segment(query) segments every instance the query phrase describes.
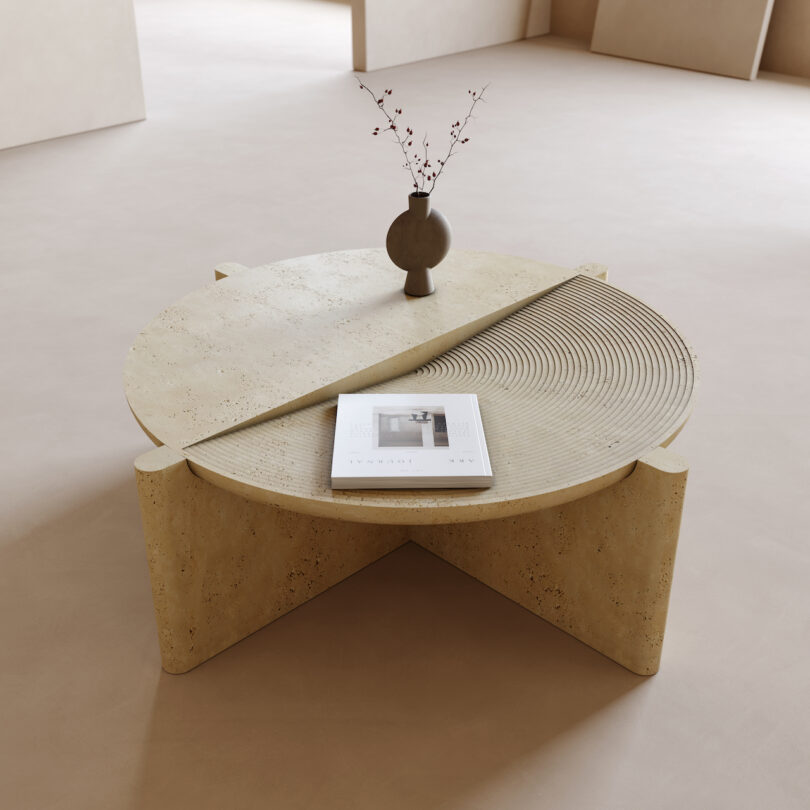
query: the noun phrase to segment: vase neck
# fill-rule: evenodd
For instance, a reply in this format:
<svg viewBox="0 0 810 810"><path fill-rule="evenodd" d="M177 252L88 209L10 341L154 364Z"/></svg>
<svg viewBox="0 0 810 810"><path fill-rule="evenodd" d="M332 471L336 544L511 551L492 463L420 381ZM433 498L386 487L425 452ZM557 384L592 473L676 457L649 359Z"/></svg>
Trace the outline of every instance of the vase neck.
<svg viewBox="0 0 810 810"><path fill-rule="evenodd" d="M408 199L409 207L409 212L420 219L427 219L430 214L431 208L429 193L419 197L414 193L410 194Z"/></svg>

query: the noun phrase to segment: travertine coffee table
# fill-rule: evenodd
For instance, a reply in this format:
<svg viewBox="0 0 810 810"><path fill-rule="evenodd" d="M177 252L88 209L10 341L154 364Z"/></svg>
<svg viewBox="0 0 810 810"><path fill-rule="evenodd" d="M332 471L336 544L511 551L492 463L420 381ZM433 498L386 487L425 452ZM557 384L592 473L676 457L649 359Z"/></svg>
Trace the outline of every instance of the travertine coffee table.
<svg viewBox="0 0 810 810"><path fill-rule="evenodd" d="M665 448L689 417L696 380L695 357L677 331L649 307L607 283L598 265L571 270L503 255L452 251L436 272L437 294L411 299L401 292L403 276L379 249L317 255L252 269L230 264L217 268L218 281L185 297L146 327L132 347L125 369L126 396L139 423L158 446L137 459L136 467L163 666L175 674L190 669L407 541L414 541L635 672L652 675L659 665L687 472L685 461ZM387 392L465 392L478 393L496 484L485 490L332 491L329 483L336 394L356 390Z"/></svg>

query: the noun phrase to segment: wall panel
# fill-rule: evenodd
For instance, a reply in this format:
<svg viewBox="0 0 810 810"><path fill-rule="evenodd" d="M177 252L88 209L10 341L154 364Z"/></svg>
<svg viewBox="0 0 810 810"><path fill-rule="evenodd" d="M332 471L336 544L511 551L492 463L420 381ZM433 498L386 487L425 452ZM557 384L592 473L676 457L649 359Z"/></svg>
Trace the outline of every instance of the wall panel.
<svg viewBox="0 0 810 810"><path fill-rule="evenodd" d="M145 111L132 0L0 0L0 148L9 147L145 118Z"/></svg>
<svg viewBox="0 0 810 810"><path fill-rule="evenodd" d="M551 0L502 0L482 2L478 0L358 0L352 0L354 66L356 70L372 70L521 39L548 33Z"/></svg>
<svg viewBox="0 0 810 810"><path fill-rule="evenodd" d="M599 0L552 0L550 20L550 33L563 37L578 39L590 43L592 35Z"/></svg>
<svg viewBox="0 0 810 810"><path fill-rule="evenodd" d="M775 0L771 21L766 40L760 69L810 78L810 0Z"/></svg>
<svg viewBox="0 0 810 810"><path fill-rule="evenodd" d="M590 49L596 52L672 66L747 79L754 79L758 70L773 0L680 0L676 4L670 0L600 0Z"/></svg>

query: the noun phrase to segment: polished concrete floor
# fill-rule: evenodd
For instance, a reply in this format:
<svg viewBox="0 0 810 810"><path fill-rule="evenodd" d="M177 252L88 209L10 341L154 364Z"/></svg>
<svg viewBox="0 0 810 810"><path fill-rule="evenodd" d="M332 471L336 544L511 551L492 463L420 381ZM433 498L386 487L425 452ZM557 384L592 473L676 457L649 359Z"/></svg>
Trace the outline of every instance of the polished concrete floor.
<svg viewBox="0 0 810 810"><path fill-rule="evenodd" d="M674 445L692 464L661 673L649 679L634 676L421 550L407 546L185 676L166 676L160 668L131 460L150 446L129 414L121 389L121 365L134 334L164 306L208 280L219 261L253 264L334 249L379 244L410 190L394 146L368 134L380 121L351 78L349 6L312 0L137 0L148 121L0 152L0 270L2 281L3 485L0 557L0 805L17 810L124 808L568 809L805 808L810 804L810 548L807 309L810 276L810 82L766 75L751 83L593 55L578 44L543 38L396 68L368 76L375 88L392 87L408 121L443 140L444 126L464 112L468 88L490 81L489 101L470 130L471 141L440 182L434 200L454 226L455 246L530 255L570 267L592 260L609 265L612 281L663 311L691 339L703 362L697 412Z"/></svg>

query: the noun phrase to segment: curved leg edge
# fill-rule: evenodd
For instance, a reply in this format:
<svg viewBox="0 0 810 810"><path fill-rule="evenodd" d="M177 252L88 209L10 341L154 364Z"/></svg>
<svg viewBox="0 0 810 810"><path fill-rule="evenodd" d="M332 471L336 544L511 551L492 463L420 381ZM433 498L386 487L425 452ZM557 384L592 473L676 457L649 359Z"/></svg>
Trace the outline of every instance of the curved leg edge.
<svg viewBox="0 0 810 810"><path fill-rule="evenodd" d="M196 477L182 455L166 447L159 447L137 458L136 474L163 669L172 674L186 672L406 542L404 527L358 524L301 515L241 498Z"/></svg>
<svg viewBox="0 0 810 810"><path fill-rule="evenodd" d="M662 647L687 474L686 461L665 448L657 448L638 461L631 475L610 487L570 503L511 518L439 527L422 527L413 535L414 541L638 675L651 675L658 671Z"/></svg>

